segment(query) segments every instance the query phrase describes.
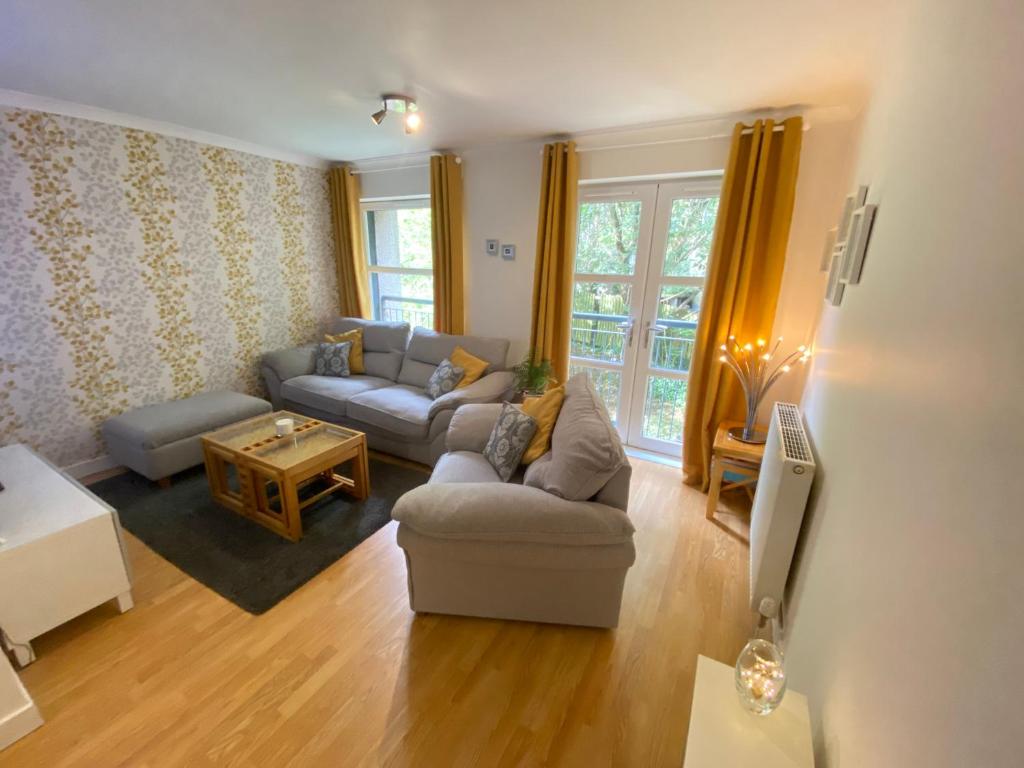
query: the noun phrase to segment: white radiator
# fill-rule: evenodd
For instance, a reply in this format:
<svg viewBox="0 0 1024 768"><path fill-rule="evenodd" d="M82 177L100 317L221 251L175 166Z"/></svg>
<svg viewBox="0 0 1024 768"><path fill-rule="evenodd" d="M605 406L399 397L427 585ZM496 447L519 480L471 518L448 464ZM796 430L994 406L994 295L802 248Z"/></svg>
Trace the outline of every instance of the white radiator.
<svg viewBox="0 0 1024 768"><path fill-rule="evenodd" d="M773 409L759 478L751 512L750 545L750 572L751 608L769 618L776 616L780 606L815 470L815 463L799 409L795 404L776 403Z"/></svg>

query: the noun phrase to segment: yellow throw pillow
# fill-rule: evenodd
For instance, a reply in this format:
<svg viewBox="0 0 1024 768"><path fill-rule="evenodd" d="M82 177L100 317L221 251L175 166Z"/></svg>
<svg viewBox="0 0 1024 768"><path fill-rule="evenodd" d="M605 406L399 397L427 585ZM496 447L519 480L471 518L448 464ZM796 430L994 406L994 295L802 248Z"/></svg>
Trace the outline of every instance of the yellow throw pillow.
<svg viewBox="0 0 1024 768"><path fill-rule="evenodd" d="M551 436L563 402L565 393L564 385L547 391L543 396L528 398L521 406L523 411L537 422L537 428L531 441L520 462L527 465L539 458L550 449Z"/></svg>
<svg viewBox="0 0 1024 768"><path fill-rule="evenodd" d="M464 370L464 376L455 389L463 388L479 379L487 368L489 364L488 362L476 357L469 353L460 346L457 346L449 358L451 364Z"/></svg>
<svg viewBox="0 0 1024 768"><path fill-rule="evenodd" d="M334 335L328 334L325 335L325 341L329 343L336 343L351 342L352 346L349 353L349 365L350 373L355 374L361 374L365 373L363 354L363 331L360 327L351 331Z"/></svg>

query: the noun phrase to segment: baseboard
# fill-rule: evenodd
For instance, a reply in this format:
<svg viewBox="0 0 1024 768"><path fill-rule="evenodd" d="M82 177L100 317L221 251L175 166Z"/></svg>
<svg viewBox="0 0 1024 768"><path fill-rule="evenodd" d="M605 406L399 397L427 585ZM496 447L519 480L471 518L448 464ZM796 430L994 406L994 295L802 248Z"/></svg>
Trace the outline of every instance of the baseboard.
<svg viewBox="0 0 1024 768"><path fill-rule="evenodd" d="M70 476L78 480L88 476L116 468L120 465L108 455L105 454L98 457L63 467L61 469Z"/></svg>

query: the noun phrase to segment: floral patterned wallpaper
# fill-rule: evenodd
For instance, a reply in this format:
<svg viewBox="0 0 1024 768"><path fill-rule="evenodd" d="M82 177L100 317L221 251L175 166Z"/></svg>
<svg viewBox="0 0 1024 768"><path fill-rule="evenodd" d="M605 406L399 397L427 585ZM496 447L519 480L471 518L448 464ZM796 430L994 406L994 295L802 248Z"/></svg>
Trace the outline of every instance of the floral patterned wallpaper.
<svg viewBox="0 0 1024 768"><path fill-rule="evenodd" d="M324 321L338 311L326 171L132 129L40 112L0 108L0 443L25 442L62 467L105 454L97 427L109 416L133 407L218 388L261 394L257 363L261 353L310 340Z"/></svg>

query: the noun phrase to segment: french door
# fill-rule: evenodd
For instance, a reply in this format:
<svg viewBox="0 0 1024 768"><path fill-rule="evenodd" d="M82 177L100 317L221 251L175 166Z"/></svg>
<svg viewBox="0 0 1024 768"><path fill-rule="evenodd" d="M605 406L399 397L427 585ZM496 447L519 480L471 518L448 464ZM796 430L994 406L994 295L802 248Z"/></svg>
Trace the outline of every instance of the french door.
<svg viewBox="0 0 1024 768"><path fill-rule="evenodd" d="M586 371L601 395L623 440L629 445L677 456L680 450L688 373L700 310L718 204L720 178L663 183L587 186L580 187L570 358L571 373Z"/></svg>

